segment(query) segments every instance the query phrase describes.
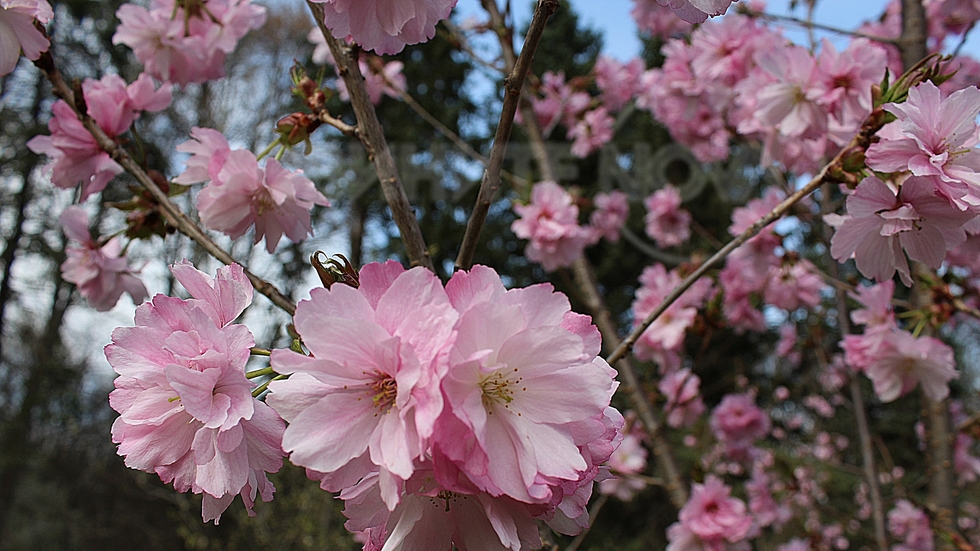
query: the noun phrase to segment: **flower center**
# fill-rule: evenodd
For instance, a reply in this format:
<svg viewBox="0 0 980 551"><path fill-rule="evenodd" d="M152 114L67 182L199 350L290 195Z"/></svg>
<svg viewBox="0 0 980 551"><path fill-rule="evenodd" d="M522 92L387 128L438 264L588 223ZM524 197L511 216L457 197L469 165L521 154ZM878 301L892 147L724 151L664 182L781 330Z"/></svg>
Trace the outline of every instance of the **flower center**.
<svg viewBox="0 0 980 551"><path fill-rule="evenodd" d="M479 383L482 391L482 401L484 406L488 413L492 415L494 406L502 404L504 408L509 409L510 405L514 398L514 394L516 390L526 390L526 387L519 386L523 378L518 375L518 368L513 368L513 370L508 372L501 370L496 371L485 378Z"/></svg>
<svg viewBox="0 0 980 551"><path fill-rule="evenodd" d="M373 404L379 411L379 413L384 414L390 410L395 402L397 395L397 383L390 375L380 378L370 385Z"/></svg>

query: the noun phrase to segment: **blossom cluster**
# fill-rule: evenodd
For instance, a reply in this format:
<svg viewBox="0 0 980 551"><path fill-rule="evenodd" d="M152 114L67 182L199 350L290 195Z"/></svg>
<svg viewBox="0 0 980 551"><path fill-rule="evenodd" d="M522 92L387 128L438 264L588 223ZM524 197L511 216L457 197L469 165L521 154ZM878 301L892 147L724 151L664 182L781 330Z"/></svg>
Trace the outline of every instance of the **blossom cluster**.
<svg viewBox="0 0 980 551"><path fill-rule="evenodd" d="M69 189L81 185L79 201L103 190L111 179L124 170L99 145L82 123L71 106L63 100L58 100L52 108L52 117L48 124L51 136L35 136L27 144L32 151L48 155L54 160L49 166L52 182L59 187ZM128 85L119 75L108 75L99 80L87 79L82 83L82 93L88 114L109 137L115 139L125 133L144 111L157 112L166 108L171 102L171 86L166 84L157 88L151 78L143 72L133 83Z"/></svg>
<svg viewBox="0 0 980 551"><path fill-rule="evenodd" d="M134 4L123 4L116 13L121 23L112 39L114 44L123 44L130 47L149 75L160 80L179 84L200 83L224 77L224 63L226 56L234 50L239 40L251 30L259 28L265 23L266 9L247 0L153 0L148 8Z"/></svg>
<svg viewBox="0 0 980 551"><path fill-rule="evenodd" d="M198 194L197 203L202 222L206 228L223 232L233 239L239 238L254 225L254 242L258 244L264 237L268 252L273 253L283 235L294 241L303 240L311 231L310 210L314 205L329 206L329 201L301 171L289 171L275 159L267 160L264 167L259 166L257 158L250 151L237 149L233 150L225 137L214 129L194 127L191 133L192 139L177 146L177 151L191 154L185 170L173 181L184 185L209 182Z"/></svg>
<svg viewBox="0 0 980 551"><path fill-rule="evenodd" d="M217 521L236 495L240 495L250 515L257 494L269 502L275 490L266 473L278 471L282 464L281 440L285 424L271 408L251 395L255 385L246 377L245 366L255 339L245 325L232 323L251 302L253 290L240 265L220 268L213 279L184 261L171 267L174 276L194 298L188 300L160 295L136 308L135 327L116 329L104 354L118 375L109 398L111 407L121 415L112 425L112 438L129 467L158 474L165 483L172 483L177 491L203 494L203 519Z"/></svg>
<svg viewBox="0 0 980 551"><path fill-rule="evenodd" d="M575 534L588 522L587 502L600 469L619 443L623 417L608 405L616 386L615 373L599 356L600 336L588 317L571 312L567 299L546 285L506 290L494 270L480 266L454 275L445 288L434 274L422 268L407 270L395 262L367 265L361 270L359 288L336 284L327 289L315 289L297 308L294 325L310 355L280 349L272 353L271 367L290 378L271 382L267 402L289 422L281 443L293 463L302 466L329 491L340 491L351 532L368 531L366 549L511 549L515 551L540 545L534 519L543 519L559 532Z"/></svg>

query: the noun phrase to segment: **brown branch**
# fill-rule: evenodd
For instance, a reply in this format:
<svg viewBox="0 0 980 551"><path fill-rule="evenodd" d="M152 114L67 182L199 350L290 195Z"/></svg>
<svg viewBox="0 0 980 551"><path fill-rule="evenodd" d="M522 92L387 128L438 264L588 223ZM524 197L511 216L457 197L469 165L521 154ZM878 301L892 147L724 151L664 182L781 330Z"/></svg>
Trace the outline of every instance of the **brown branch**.
<svg viewBox="0 0 980 551"><path fill-rule="evenodd" d="M345 83L350 96L350 101L357 120L357 136L365 148L381 184L382 190L400 234L411 264L423 266L434 271L434 267L412 207L399 177L395 163L376 112L371 102L358 64L356 51L333 36L323 23L324 15L324 5L307 1L308 5L332 53L338 73Z"/></svg>
<svg viewBox="0 0 980 551"><path fill-rule="evenodd" d="M236 263L235 259L220 247L199 227L184 214L178 208L142 167L130 155L102 130L93 118L79 108L72 90L64 81L49 53L45 53L35 64L41 69L52 84L55 95L65 100L75 112L79 119L95 140L99 147L136 179L151 195L158 204L166 222L197 243L216 259L225 264ZM256 290L267 297L277 306L291 315L295 313L295 304L272 284L257 276L243 266L244 272Z"/></svg>
<svg viewBox="0 0 980 551"><path fill-rule="evenodd" d="M483 4L491 13L492 21L501 39L501 44L508 67L512 68L509 75L504 81L504 96L502 109L493 144L481 183L477 200L468 222L467 226L455 264L456 269L469 269L472 265L474 253L493 198L500 186L500 175L516 112L521 99L521 91L532 62L533 56L542 35L548 19L559 7L559 0L539 0L520 55L512 62L514 51L502 22L495 0L484 0Z"/></svg>
<svg viewBox="0 0 980 551"><path fill-rule="evenodd" d="M849 385L859 437L864 477L868 485L875 533L875 541L879 551L888 551L888 544L885 528L885 515L873 450L873 444L861 388L860 381L856 375L852 374ZM838 323L842 335L852 334L848 305L844 288L839 286L835 288ZM826 253L829 276L833 281L840 281L839 265L831 256L828 248ZM822 198L822 209L824 214L832 213L830 193L831 187L828 183L823 189ZM830 241L832 231L829 226L823 225L826 242Z"/></svg>
<svg viewBox="0 0 980 551"><path fill-rule="evenodd" d="M678 510L688 502L688 495L669 441L664 434L663 427L628 358L623 357L614 363L624 383L638 416L651 440L653 452L662 471L671 502ZM573 273L578 287L583 293L587 308L593 315L593 319L600 331L603 343L612 348L619 347L620 341L617 328L599 293L592 267L582 255L573 264Z"/></svg>
<svg viewBox="0 0 980 551"><path fill-rule="evenodd" d="M902 10L902 32L896 43L902 55L902 66L907 69L912 67L918 62L929 55L927 44L928 32L926 14L922 0L901 0Z"/></svg>

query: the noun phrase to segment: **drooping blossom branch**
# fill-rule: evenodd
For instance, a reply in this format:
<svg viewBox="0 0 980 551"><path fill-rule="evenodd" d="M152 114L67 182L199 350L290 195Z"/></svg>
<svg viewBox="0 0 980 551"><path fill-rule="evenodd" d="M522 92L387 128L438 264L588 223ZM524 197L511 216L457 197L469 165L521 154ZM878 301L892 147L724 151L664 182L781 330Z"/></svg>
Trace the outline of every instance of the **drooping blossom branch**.
<svg viewBox="0 0 980 551"><path fill-rule="evenodd" d="M508 67L512 67L509 76L504 79L504 98L500 118L487 164L481 182L476 203L470 216L455 264L456 269L469 269L472 265L473 255L493 198L500 186L500 176L517 109L521 99L521 91L532 62L534 53L540 40L548 19L558 8L559 0L539 0L520 54L513 62L513 47L503 28L498 26L498 34ZM484 6L493 13L498 11L494 0L484 1Z"/></svg>
<svg viewBox="0 0 980 551"><path fill-rule="evenodd" d="M413 210L398 174L395 162L385 138L383 129L372 104L353 49L334 37L324 23L324 9L322 4L307 2L310 9L331 51L339 74L345 83L357 121L357 136L365 148L378 176L385 197L399 231L411 264L424 266L433 271L434 267Z"/></svg>
<svg viewBox="0 0 980 551"><path fill-rule="evenodd" d="M194 241L215 258L224 264L229 265L237 262L219 246L196 224L183 213L140 164L123 148L118 145L76 101L76 95L65 81L58 70L50 53L45 53L35 63L51 83L56 96L66 101L101 149L129 173L148 191L159 206L161 213L169 224ZM275 305L291 315L295 312L295 304L271 283L245 269L244 272L256 290L267 297Z"/></svg>
<svg viewBox="0 0 980 551"><path fill-rule="evenodd" d="M613 364L630 353L640 336L687 290L713 267L719 263L735 250L790 210L795 204L827 182L836 182L843 171L844 159L856 151L865 151L870 144L872 136L884 125L884 112L877 107L863 122L860 130L851 141L804 186L784 200L768 213L745 230L713 255L690 274L674 289L661 302L607 358L607 362Z"/></svg>

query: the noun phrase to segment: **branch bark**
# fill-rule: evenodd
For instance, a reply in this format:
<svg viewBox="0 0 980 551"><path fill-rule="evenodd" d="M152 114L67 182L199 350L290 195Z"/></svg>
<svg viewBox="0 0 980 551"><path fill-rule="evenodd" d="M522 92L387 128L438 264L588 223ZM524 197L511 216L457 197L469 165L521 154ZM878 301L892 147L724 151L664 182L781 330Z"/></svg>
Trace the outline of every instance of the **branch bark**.
<svg viewBox="0 0 980 551"><path fill-rule="evenodd" d="M496 0L484 0L483 5L491 13L491 21L497 31L510 74L504 81L504 96L503 105L488 162L482 178L477 200L469 219L455 264L456 269L468 269L472 266L474 253L493 198L500 186L500 175L515 116L520 102L523 85L531 66L534 53L540 40L548 19L559 7L559 0L539 0L520 55L515 60L513 47L496 4Z"/></svg>
<svg viewBox="0 0 980 551"><path fill-rule="evenodd" d="M333 55L339 75L344 81L349 92L351 104L357 119L357 136L366 150L381 184L382 190L400 234L411 264L423 266L434 271L434 267L414 212L400 179L395 162L385 138L383 129L371 101L357 61L356 51L334 37L324 23L324 5L307 1L308 5Z"/></svg>
<svg viewBox="0 0 980 551"><path fill-rule="evenodd" d="M215 258L225 264L235 263L234 258L220 247L199 227L184 214L178 208L139 164L122 148L99 127L97 123L86 113L79 112L73 91L64 81L49 53L45 53L36 63L52 84L55 94L66 101L95 140L101 149L136 179L151 195L160 207L161 213L169 224L185 235L191 238ZM243 266L244 272L256 290L267 297L277 306L291 315L295 313L295 304L272 284L257 276Z"/></svg>

